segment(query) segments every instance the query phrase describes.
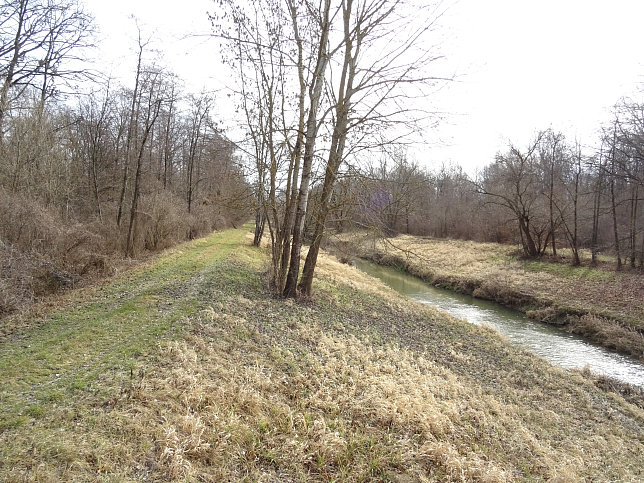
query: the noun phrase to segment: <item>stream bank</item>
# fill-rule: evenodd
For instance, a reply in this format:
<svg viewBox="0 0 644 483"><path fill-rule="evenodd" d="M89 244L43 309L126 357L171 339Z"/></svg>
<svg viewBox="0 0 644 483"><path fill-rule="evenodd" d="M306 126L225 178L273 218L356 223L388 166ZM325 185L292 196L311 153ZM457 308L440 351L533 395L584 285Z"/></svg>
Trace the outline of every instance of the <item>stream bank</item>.
<svg viewBox="0 0 644 483"><path fill-rule="evenodd" d="M522 347L553 364L568 369L582 370L633 385L644 389L644 364L632 357L621 355L585 341L582 337L560 330L553 326L529 319L519 312L505 307L499 304L430 285L418 278L392 267L386 267L359 259L355 263L356 268L380 280L397 292L415 301L444 310L453 316L475 325L490 327L506 337L511 343Z"/></svg>
<svg viewBox="0 0 644 483"><path fill-rule="evenodd" d="M0 481L237 481L241 480L304 481L639 481L644 473L644 413L641 392L617 393L589 374L561 369L510 344L495 331L458 321L443 311L409 301L359 271L320 253L314 299L295 301L275 297L263 282L270 253L251 246L252 234L236 229L177 246L141 267L118 276L100 289L52 310L44 323L32 326L19 338L0 341Z"/></svg>
<svg viewBox="0 0 644 483"><path fill-rule="evenodd" d="M590 342L606 348L644 361L644 308L640 301L644 299L644 280L641 274L620 273L548 262L521 260L512 255L512 247L490 243L424 238L402 235L391 239L375 240L348 234L332 246L336 253L350 254L379 265L395 267L421 279L426 283L480 299L492 301L521 312L530 319L556 326L570 333L582 336Z"/></svg>

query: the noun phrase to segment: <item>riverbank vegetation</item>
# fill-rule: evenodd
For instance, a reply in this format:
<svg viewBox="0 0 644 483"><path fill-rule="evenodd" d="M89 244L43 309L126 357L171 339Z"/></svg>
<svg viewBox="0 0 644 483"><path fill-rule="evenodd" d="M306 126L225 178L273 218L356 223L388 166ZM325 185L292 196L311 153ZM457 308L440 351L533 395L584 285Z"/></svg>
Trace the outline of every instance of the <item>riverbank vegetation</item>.
<svg viewBox="0 0 644 483"><path fill-rule="evenodd" d="M217 234L176 247L141 268L123 274L101 289L80 291L36 324L1 341L0 360L0 478L4 481L44 480L82 481L96 479L166 481L250 479L308 481L412 480L416 481L609 480L633 481L642 478L644 409L636 388L607 392L614 384L586 373L559 369L510 344L493 331L461 322L440 311L402 298L379 282L323 254L318 267L315 299L302 303L274 298L266 284L267 250L253 247L251 233L238 229Z"/></svg>
<svg viewBox="0 0 644 483"><path fill-rule="evenodd" d="M605 261L593 268L587 266L573 266L564 261L534 260L517 256L516 248L508 245L401 235L394 238L376 238L365 233L340 236L341 242L335 244L335 249L348 256L356 254L381 264L397 266L431 283L493 301L521 310L534 319L553 324L560 325L606 347L644 358L644 307L637 301L644 300L644 286L641 273L626 271L614 272L611 262ZM581 252L581 256L591 258L589 253Z"/></svg>

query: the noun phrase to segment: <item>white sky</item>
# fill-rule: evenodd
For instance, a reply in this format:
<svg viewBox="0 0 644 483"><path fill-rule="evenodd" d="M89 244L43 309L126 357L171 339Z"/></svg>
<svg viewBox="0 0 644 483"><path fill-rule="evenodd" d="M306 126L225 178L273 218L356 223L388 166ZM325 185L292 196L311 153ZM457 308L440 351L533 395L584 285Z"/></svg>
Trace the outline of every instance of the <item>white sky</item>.
<svg viewBox="0 0 644 483"><path fill-rule="evenodd" d="M520 146L528 142L537 130L550 127L564 132L571 141L577 137L582 144L595 145L600 124L610 120L610 107L622 96L634 95L644 79L644 37L641 23L644 18L644 0L456 0L440 22L447 65L458 78L429 101L434 108L448 115L438 128L427 135L431 148L414 155L421 164L431 167L450 161L460 164L470 173L492 161L496 152L505 149L509 139ZM101 61L117 76L133 76L135 63L136 27L130 15L136 16L144 34L152 37L152 45L163 51L163 64L183 78L189 91L217 90L224 126L234 125L225 90L228 82L227 73L221 65L216 41L203 38L181 39L188 34L209 32L210 26L205 12L216 9L213 0L109 0L84 0L85 6L92 12L101 31Z"/></svg>

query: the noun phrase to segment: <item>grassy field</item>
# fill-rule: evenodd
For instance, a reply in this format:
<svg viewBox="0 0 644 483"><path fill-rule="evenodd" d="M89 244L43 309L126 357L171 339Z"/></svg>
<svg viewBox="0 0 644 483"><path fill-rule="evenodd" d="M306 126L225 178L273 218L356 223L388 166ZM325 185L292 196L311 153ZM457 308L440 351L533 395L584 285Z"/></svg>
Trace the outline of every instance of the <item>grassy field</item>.
<svg viewBox="0 0 644 483"><path fill-rule="evenodd" d="M401 298L380 283L327 256L321 256L314 300L296 303L273 298L263 287L266 253L251 246L246 230L233 230L185 244L93 292L81 292L23 331L15 330L0 343L0 481L541 481L641 481L644 477L644 414L642 394L624 387L621 394L607 381L584 372L566 372L510 345L494 331L460 322L444 313Z"/></svg>
<svg viewBox="0 0 644 483"><path fill-rule="evenodd" d="M558 325L565 325L568 330L580 334L607 347L644 359L644 278L641 273L631 271L617 272L605 265L595 268L584 266L574 267L567 263L519 259L514 255L515 247L491 243L414 237L402 235L391 239L374 241L361 235L343 237L336 247L383 264L399 266L407 271L432 283L522 310L531 318Z"/></svg>

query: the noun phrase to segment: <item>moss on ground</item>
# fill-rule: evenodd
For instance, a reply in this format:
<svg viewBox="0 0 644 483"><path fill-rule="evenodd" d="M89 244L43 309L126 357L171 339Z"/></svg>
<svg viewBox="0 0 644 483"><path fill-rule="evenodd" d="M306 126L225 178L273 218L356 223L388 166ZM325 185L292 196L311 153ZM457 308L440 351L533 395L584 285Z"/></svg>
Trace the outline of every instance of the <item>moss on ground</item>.
<svg viewBox="0 0 644 483"><path fill-rule="evenodd" d="M238 231L220 233L186 245L104 288L97 296L51 314L43 323L0 344L1 389L0 481L76 481L388 481L641 480L644 476L644 410L613 392L597 388L591 375L559 369L509 344L495 332L458 321L444 313L404 299L369 277L324 255L320 260L314 301L298 302L273 298L261 284L267 256Z"/></svg>

